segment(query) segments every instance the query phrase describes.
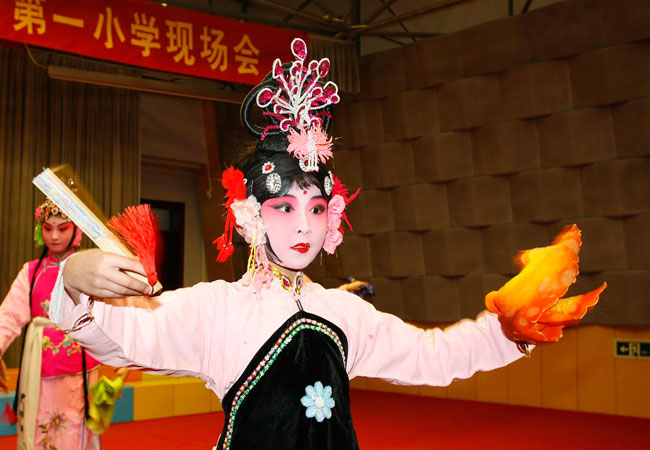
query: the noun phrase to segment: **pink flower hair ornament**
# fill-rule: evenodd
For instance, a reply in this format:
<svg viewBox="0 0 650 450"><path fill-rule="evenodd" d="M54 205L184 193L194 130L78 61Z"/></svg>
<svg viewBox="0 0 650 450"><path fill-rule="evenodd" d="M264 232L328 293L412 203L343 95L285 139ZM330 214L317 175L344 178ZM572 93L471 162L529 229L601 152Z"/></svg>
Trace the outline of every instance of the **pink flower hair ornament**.
<svg viewBox="0 0 650 450"><path fill-rule="evenodd" d="M292 156L302 161L306 171L318 171L318 162L325 163L328 159L332 157L332 138L327 136L319 122L308 129L301 129L298 131L292 128L289 132L288 137L289 144L287 150Z"/></svg>
<svg viewBox="0 0 650 450"><path fill-rule="evenodd" d="M328 229L323 247L328 254L333 254L342 241L344 232L342 225L342 219L346 222L351 232L353 229L345 212L345 208L350 202L356 198L360 190L359 188L353 195L349 196L346 186L342 184L339 178L334 175L334 184L332 192L332 196L328 204Z"/></svg>
<svg viewBox="0 0 650 450"><path fill-rule="evenodd" d="M82 230L77 226L76 228L75 235L74 239L72 243L72 247L78 247L81 243L82 238L83 234Z"/></svg>

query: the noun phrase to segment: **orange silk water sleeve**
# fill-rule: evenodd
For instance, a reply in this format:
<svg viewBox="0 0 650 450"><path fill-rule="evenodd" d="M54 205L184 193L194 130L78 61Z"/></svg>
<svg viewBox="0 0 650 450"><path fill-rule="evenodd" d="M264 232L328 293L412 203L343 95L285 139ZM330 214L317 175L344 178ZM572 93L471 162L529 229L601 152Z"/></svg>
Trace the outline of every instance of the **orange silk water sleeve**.
<svg viewBox="0 0 650 450"><path fill-rule="evenodd" d="M596 289L585 294L567 298L562 298L575 281L578 274L579 251L582 244L580 229L575 225L567 227L558 235L550 246L521 251L514 260L522 271L497 291L490 292L485 299L488 310L498 314L503 332L512 340L529 343L558 341L562 336L563 326L577 323L598 301L600 293L606 288L606 282Z"/></svg>

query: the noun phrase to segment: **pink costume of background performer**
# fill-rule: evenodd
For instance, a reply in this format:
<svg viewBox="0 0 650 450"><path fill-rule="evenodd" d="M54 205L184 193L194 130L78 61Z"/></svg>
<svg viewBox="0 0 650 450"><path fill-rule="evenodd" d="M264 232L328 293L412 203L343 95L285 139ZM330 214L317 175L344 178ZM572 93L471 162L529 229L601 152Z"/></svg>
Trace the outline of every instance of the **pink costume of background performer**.
<svg viewBox="0 0 650 450"><path fill-rule="evenodd" d="M13 340L20 335L22 328L29 323L23 350L18 396L18 449L44 448L53 449L99 449L99 438L93 435L85 426L85 411L82 348L76 341L56 327L49 317L50 296L59 272L60 264L75 252L74 248L80 244L81 231L61 213L49 199L36 209L37 228L35 234L37 244L45 245L42 258L24 264L0 307L0 354L4 353ZM97 378L96 368L101 364L86 354L86 370L89 376L88 385Z"/></svg>

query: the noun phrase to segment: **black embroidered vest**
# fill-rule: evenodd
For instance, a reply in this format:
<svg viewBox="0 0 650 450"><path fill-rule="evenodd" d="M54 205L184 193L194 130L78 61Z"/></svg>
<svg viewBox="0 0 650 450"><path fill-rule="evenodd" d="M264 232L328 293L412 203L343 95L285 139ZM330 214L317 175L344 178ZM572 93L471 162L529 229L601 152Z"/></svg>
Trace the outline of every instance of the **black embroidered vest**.
<svg viewBox="0 0 650 450"><path fill-rule="evenodd" d="M342 331L335 325L317 316L301 310L285 322L260 349L242 375L224 397L222 402L225 413L225 423L216 450L247 450L276 449L289 450L336 450L359 449L352 423L349 394L349 382L345 366L347 351L347 340Z"/></svg>

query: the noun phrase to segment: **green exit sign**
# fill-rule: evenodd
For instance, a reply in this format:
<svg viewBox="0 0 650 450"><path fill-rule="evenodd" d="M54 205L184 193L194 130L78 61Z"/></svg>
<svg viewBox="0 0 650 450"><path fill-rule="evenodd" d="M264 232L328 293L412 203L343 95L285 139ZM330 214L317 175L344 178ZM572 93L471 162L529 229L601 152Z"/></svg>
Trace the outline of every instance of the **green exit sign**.
<svg viewBox="0 0 650 450"><path fill-rule="evenodd" d="M644 359L650 359L650 341L629 340L615 339L614 346L615 357L623 358Z"/></svg>

